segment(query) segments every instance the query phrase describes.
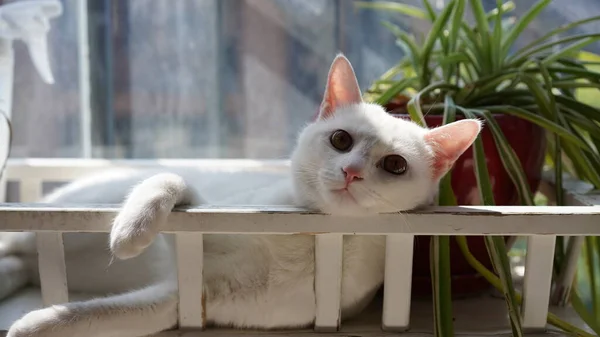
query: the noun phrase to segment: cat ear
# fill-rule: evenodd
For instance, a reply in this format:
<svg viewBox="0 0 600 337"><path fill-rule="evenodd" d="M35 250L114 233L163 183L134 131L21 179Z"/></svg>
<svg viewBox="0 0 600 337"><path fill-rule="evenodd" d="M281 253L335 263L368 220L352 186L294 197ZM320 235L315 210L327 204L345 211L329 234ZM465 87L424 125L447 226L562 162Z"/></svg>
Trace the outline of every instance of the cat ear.
<svg viewBox="0 0 600 337"><path fill-rule="evenodd" d="M474 119L465 119L448 124L428 131L425 137L426 142L431 146L435 154L434 162L432 166L435 179L441 178L452 166L457 159L472 145L481 130L481 121Z"/></svg>
<svg viewBox="0 0 600 337"><path fill-rule="evenodd" d="M340 106L362 103L362 95L353 69L348 59L340 53L334 60L331 67L328 75L327 84L323 100L320 108L319 119L325 119L331 117Z"/></svg>

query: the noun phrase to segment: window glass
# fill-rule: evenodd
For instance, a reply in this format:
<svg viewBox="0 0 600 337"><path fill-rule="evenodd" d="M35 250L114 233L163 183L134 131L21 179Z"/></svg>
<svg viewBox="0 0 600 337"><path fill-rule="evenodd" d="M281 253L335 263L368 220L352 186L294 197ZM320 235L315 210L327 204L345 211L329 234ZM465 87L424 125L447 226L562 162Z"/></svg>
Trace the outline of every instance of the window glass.
<svg viewBox="0 0 600 337"><path fill-rule="evenodd" d="M314 116L319 104L330 62L338 51L344 52L354 64L362 89L402 57L401 49L395 44L394 37L379 22L388 18L418 36L425 35L430 27L426 23L393 14L356 9L351 0L188 0L182 1L148 0L63 0L64 14L53 21L49 39L51 64L56 80L53 86L43 83L33 68L25 47L19 42L15 43L16 56L13 115L14 131L13 157L180 158L284 158L289 154L298 130ZM596 0L554 1L518 43L522 45L561 24L586 17L600 10L600 3ZM514 14L520 16L531 7L535 0L518 0ZM600 32L599 24L590 24L574 33ZM496 0L484 0L485 9L494 9ZM421 0L400 1L420 6ZM443 5L444 1L432 0L435 5Z"/></svg>

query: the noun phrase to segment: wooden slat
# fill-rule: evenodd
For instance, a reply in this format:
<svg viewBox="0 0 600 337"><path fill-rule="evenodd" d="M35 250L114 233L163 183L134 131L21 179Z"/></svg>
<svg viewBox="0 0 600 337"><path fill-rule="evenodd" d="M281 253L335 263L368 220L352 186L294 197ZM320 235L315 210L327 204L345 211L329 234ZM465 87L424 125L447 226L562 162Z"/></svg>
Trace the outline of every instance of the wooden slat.
<svg viewBox="0 0 600 337"><path fill-rule="evenodd" d="M549 303L552 277L552 271L556 236L532 236L528 238L523 295L523 306L522 310L523 318L523 328L527 330L545 330Z"/></svg>
<svg viewBox="0 0 600 337"><path fill-rule="evenodd" d="M341 293L343 245L343 236L335 234L323 234L315 236L315 285L316 309L315 330L322 332L338 331L341 317L340 305L341 303Z"/></svg>
<svg viewBox="0 0 600 337"><path fill-rule="evenodd" d="M164 227L164 232L195 232L232 234L236 233L259 234L314 234L318 233L345 234L361 234L464 235L600 235L600 207L587 206L575 207L521 207L505 206L483 207L433 207L428 209L400 214L383 214L364 217L348 217L332 223L330 215L314 213L299 209L286 207L207 207L175 210L169 217L168 224ZM51 231L74 232L108 232L108 225L120 209L115 206L72 205L68 206L28 205L0 204L0 231ZM370 226L364 226L365 221L369 222Z"/></svg>
<svg viewBox="0 0 600 337"><path fill-rule="evenodd" d="M206 324L205 301L203 293L203 235L199 233L181 233L176 236L178 274L179 296L179 326L182 328L204 328Z"/></svg>
<svg viewBox="0 0 600 337"><path fill-rule="evenodd" d="M398 332L407 330L409 326L411 299L412 272L413 254L414 236L396 234L386 236L386 254L385 267L384 300L383 307L382 328L386 331L394 331Z"/></svg>
<svg viewBox="0 0 600 337"><path fill-rule="evenodd" d="M40 280L43 303L46 306L56 304L67 303L68 299L67 276L66 271L62 233L58 232L50 232L46 233L37 233L36 236L38 255Z"/></svg>

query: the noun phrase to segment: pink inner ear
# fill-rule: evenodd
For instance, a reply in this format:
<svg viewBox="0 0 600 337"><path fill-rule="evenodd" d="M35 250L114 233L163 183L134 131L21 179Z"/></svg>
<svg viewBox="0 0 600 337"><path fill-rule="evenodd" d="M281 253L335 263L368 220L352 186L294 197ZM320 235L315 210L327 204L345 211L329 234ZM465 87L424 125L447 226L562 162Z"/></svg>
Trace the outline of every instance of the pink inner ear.
<svg viewBox="0 0 600 337"><path fill-rule="evenodd" d="M445 125L441 127L430 130L425 136L426 142L431 146L435 153L433 168L433 174L435 179L441 178L452 166L455 162L471 145L475 140L481 129L481 121L473 119L466 119Z"/></svg>
<svg viewBox="0 0 600 337"><path fill-rule="evenodd" d="M321 105L320 119L331 117L339 107L346 105L357 104L363 101L360 89L358 85L356 77L350 62L342 55L338 55L333 62L328 75L327 85L323 101Z"/></svg>

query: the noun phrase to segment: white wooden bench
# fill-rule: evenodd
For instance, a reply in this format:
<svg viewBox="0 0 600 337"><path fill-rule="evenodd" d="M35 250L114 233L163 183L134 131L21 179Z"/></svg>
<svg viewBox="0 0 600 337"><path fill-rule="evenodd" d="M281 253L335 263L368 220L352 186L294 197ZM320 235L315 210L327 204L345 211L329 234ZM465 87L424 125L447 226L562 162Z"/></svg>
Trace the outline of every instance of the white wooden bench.
<svg viewBox="0 0 600 337"><path fill-rule="evenodd" d="M394 334L419 336L431 334L431 304L427 301L411 301L411 278L414 235L504 235L527 236L528 242L523 289L523 320L525 328L532 333L555 333L553 329L546 330L546 317L549 307L553 255L556 236L600 236L600 198L580 193L583 185L569 182L572 191L567 191L568 207L439 207L417 212L373 216L366 228L363 219L344 218L342 222L333 217L285 207L246 207L224 208L206 207L174 211L165 231L176 233L180 284L180 329L203 329L202 270L184 268L186 261L202 261L202 235L214 233L308 234L316 236L316 272L317 314L314 333L335 332L342 335L367 336ZM66 182L95 171L116 167L190 166L209 171L221 170L282 171L289 165L286 161L220 160L182 160L118 161L96 160L29 159L9 161L7 180L19 183L20 204L0 204L0 231L37 231L41 281L41 297L45 305L69 301L62 242L62 232L103 232L118 210L117 206L63 207L29 204L40 199L44 182ZM342 235L387 235L385 284L382 303L376 303L356 320L340 325L340 298ZM489 296L476 299L455 301L456 330L463 335L510 335L503 300ZM188 333L201 335L264 334L260 332L235 332L217 329ZM580 326L581 322L567 309L554 309L562 316ZM547 183L541 190L552 199L552 189ZM177 336L176 331L160 334ZM310 334L312 331L299 331L298 334ZM0 318L3 312L0 302ZM285 331L286 336L295 334ZM403 334L409 327L411 332Z"/></svg>

